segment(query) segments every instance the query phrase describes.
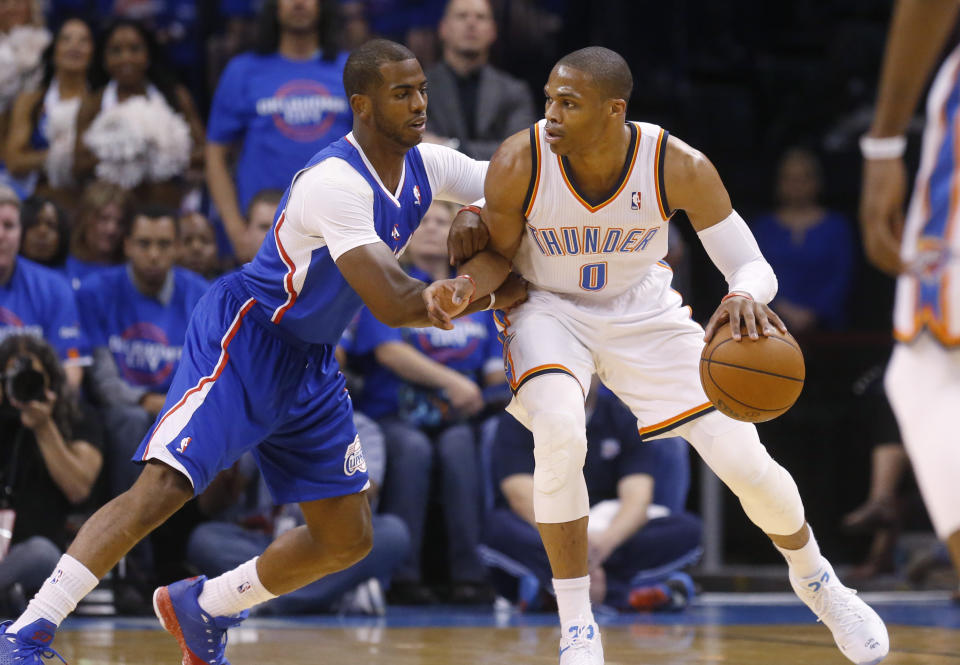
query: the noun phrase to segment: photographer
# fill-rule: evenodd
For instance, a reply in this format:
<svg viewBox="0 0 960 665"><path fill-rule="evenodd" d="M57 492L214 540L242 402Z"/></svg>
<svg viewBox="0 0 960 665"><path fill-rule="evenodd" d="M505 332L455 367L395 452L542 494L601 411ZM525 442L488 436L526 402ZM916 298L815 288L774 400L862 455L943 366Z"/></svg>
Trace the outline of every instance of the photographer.
<svg viewBox="0 0 960 665"><path fill-rule="evenodd" d="M67 543L66 520L72 506L84 502L89 496L102 466L102 433L96 418L79 406L66 388L66 377L54 349L43 340L29 335L12 335L0 343L0 509L0 600L16 602L15 584L20 583L25 594L32 594L41 586L49 570L56 564Z"/></svg>

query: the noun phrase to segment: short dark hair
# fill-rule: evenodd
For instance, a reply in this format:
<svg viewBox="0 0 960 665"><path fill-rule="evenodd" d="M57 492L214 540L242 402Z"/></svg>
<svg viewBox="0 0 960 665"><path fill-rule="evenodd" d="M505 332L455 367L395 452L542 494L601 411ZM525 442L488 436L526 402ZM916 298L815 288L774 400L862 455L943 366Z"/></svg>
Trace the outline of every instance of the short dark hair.
<svg viewBox="0 0 960 665"><path fill-rule="evenodd" d="M603 47L592 46L577 50L561 58L554 67L563 65L589 74L603 94L610 98L622 99L628 102L632 93L633 81L629 66L623 57L614 51Z"/></svg>
<svg viewBox="0 0 960 665"><path fill-rule="evenodd" d="M384 82L379 70L382 64L393 62L399 62L416 58L412 51L402 44L385 39L374 39L365 43L353 51L348 58L344 68L343 79L344 86L348 99L355 94L367 94L375 87Z"/></svg>
<svg viewBox="0 0 960 665"><path fill-rule="evenodd" d="M272 188L259 190L251 199L247 207L247 221L249 225L249 218L254 207L261 203L272 204L275 209L282 199L284 194L283 190Z"/></svg>
<svg viewBox="0 0 960 665"><path fill-rule="evenodd" d="M136 207L132 216L130 224L126 228L125 237L130 237L133 232L137 218L144 217L153 220L169 217L172 221L174 225L176 238L180 236L180 216L177 210L169 206L152 203L140 205Z"/></svg>

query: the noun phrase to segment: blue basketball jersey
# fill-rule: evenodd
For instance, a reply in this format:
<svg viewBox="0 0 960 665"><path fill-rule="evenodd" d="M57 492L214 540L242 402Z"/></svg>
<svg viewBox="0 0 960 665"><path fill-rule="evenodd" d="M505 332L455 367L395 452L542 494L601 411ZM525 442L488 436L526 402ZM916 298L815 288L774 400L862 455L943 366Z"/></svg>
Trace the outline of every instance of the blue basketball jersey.
<svg viewBox="0 0 960 665"><path fill-rule="evenodd" d="M285 212L293 186L306 171L330 159L337 158L362 176L373 192L372 220L378 237L399 256L431 203L433 196L419 148L410 148L405 157L404 172L398 194L394 197L384 190L349 134L320 151L294 178L282 199L272 228L253 261L243 267L241 274L248 292L267 313L271 321L300 340L310 343L336 345L346 327L363 305L361 298L344 279L334 261L320 230L295 230L286 225Z"/></svg>

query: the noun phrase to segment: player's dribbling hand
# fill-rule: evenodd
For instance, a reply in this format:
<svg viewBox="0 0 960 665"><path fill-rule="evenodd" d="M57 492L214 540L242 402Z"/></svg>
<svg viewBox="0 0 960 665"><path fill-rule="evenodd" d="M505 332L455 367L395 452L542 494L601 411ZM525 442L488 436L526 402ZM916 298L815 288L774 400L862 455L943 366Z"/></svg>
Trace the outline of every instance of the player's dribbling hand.
<svg viewBox="0 0 960 665"><path fill-rule="evenodd" d="M453 330L452 318L464 310L471 301L475 286L472 280L462 277L452 279L438 280L428 285L422 293L429 320L436 327L446 330Z"/></svg>
<svg viewBox="0 0 960 665"><path fill-rule="evenodd" d="M457 265L467 260L485 248L489 240L489 232L480 215L470 210L462 209L454 219L447 240L450 265Z"/></svg>
<svg viewBox="0 0 960 665"><path fill-rule="evenodd" d="M787 329L781 318L765 304L759 303L746 296L735 295L723 301L711 317L705 329L704 341L709 342L720 326L727 322L730 326L732 338L740 342L741 337L741 325L746 328L748 336L754 340L759 339L760 335L767 336L775 333L778 328L781 333L786 333Z"/></svg>
<svg viewBox="0 0 960 665"><path fill-rule="evenodd" d="M900 248L904 219L903 209L907 182L906 169L902 159L873 159L864 161L862 190L859 214L866 255L871 263L884 272L895 275L901 273L903 266L900 257Z"/></svg>

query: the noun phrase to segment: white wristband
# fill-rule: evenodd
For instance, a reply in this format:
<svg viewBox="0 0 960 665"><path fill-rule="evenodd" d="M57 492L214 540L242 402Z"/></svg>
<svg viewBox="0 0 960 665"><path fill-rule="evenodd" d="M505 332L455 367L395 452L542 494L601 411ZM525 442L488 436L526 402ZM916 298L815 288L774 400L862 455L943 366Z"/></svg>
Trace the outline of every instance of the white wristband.
<svg viewBox="0 0 960 665"><path fill-rule="evenodd" d="M484 308L484 311L494 309L496 297L495 299L495 294L496 293L492 292L489 295L490 301L487 307Z"/></svg>
<svg viewBox="0 0 960 665"><path fill-rule="evenodd" d="M863 157L868 160L876 160L899 159L904 155L907 144L907 139L904 135L889 137L874 137L865 134L860 137L859 144Z"/></svg>

